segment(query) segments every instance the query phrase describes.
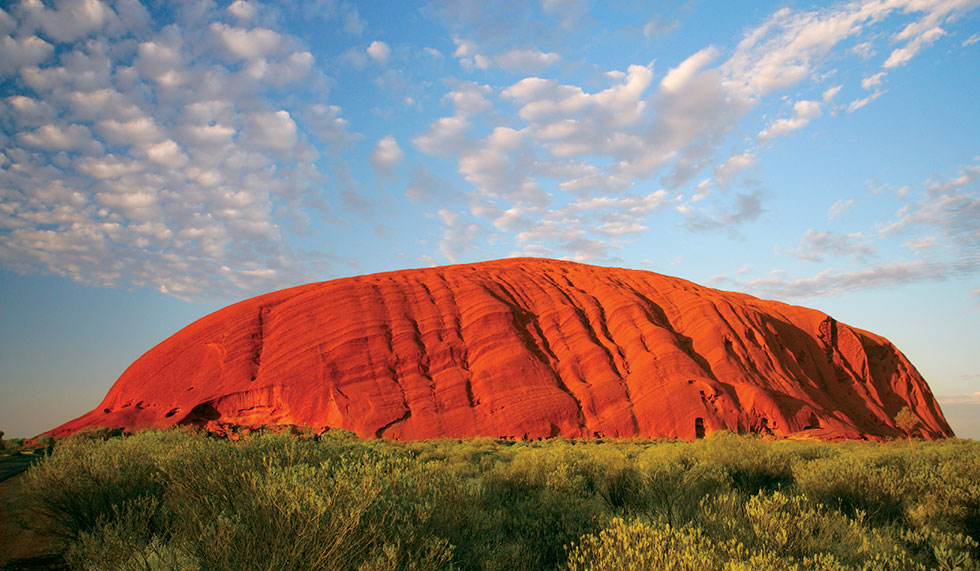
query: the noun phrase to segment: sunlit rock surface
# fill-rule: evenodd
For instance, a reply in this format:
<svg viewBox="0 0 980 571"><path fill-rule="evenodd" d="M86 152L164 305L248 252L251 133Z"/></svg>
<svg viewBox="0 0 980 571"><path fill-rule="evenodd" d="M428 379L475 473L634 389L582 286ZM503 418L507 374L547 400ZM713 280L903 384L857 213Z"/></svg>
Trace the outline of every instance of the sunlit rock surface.
<svg viewBox="0 0 980 571"><path fill-rule="evenodd" d="M362 436L407 439L484 436L514 438L565 437L665 437L691 439L721 429L782 435L801 433L829 439L887 438L903 435L892 419L906 405L920 418L919 434L932 439L953 435L925 381L903 355L884 338L840 323L818 311L704 287L684 280L644 271L599 267L546 259L512 259L475 264L376 274L305 285L252 298L199 319L146 353L122 374L97 409L50 432L60 436L90 425L132 429L187 424L208 426L288 424L346 428Z"/></svg>

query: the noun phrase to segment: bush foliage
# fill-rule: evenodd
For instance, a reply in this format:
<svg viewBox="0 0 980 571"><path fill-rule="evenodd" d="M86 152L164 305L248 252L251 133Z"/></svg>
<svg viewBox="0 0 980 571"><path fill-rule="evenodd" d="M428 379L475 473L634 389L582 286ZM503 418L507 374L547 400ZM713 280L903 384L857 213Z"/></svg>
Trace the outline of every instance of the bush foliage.
<svg viewBox="0 0 980 571"><path fill-rule="evenodd" d="M980 442L956 440L915 445L772 440L721 433L697 442L613 440L515 442L486 439L398 442L360 439L339 429L320 436L256 432L232 442L193 431L171 430L124 435L99 430L59 441L51 455L27 471L27 488L36 511L46 517L49 532L66 538L65 561L76 569L236 569L469 570L554 569L590 570L723 569L980 569Z"/></svg>

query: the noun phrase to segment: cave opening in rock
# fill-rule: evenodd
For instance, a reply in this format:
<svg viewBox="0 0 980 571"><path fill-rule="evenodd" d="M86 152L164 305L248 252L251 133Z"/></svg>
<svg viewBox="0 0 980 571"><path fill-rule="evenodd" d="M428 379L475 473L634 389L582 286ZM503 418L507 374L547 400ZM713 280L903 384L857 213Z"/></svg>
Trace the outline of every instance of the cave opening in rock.
<svg viewBox="0 0 980 571"><path fill-rule="evenodd" d="M697 439L701 439L705 437L705 431L704 422L703 418L699 417L695 419L695 434Z"/></svg>

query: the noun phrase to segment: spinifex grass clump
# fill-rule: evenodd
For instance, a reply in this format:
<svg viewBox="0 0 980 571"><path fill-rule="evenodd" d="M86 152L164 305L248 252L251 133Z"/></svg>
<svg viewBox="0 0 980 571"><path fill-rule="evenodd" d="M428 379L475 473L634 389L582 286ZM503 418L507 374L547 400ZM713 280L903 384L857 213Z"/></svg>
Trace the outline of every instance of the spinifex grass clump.
<svg viewBox="0 0 980 571"><path fill-rule="evenodd" d="M28 471L28 487L37 511L48 516L51 531L67 538L66 560L72 567L86 569L580 569L977 569L980 522L980 444L969 440L915 445L772 441L723 433L699 442L611 441L569 441L515 442L486 439L415 442L365 441L338 430L316 439L279 434L255 434L234 442L186 431L150 431L123 437L84 436L61 441L51 456Z"/></svg>

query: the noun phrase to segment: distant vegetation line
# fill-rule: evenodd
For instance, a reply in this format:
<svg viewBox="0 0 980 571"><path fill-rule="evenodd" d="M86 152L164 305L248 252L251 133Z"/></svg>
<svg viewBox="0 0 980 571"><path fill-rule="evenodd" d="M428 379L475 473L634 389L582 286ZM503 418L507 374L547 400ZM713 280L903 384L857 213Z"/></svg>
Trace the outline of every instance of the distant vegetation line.
<svg viewBox="0 0 980 571"><path fill-rule="evenodd" d="M120 437L103 430L87 430L58 442L52 453L25 473L26 491L51 532L64 538L66 564L76 569L242 569L466 570L819 569L979 569L980 552L980 443L969 441L871 443L770 440L721 432L696 442L620 440L515 442L486 439L401 442L361 439L339 429L321 435L257 432L234 442L187 430L150 431Z"/></svg>

